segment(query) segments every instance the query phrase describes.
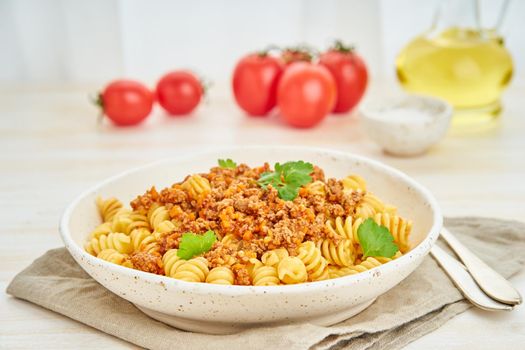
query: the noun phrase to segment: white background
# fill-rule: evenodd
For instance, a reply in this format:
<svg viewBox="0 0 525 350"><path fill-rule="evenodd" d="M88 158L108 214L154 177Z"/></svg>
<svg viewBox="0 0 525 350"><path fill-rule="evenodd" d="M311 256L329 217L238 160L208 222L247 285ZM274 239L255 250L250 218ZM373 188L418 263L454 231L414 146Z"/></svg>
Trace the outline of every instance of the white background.
<svg viewBox="0 0 525 350"><path fill-rule="evenodd" d="M262 48L269 44L290 45L305 42L324 49L335 37L355 44L366 60L373 76L394 80L394 57L409 40L429 27L438 0L332 0L316 1L310 0L266 1L217 0L176 1L116 0L0 0L0 86L15 84L101 84L117 77L137 78L152 85L162 73L175 68L189 68L221 85L227 83L236 60L245 53ZM514 84L524 84L525 50L525 33L522 16L525 12L525 1L515 0L511 3L502 31L515 61L516 69ZM482 5L483 25L492 25L501 1L483 0Z"/></svg>

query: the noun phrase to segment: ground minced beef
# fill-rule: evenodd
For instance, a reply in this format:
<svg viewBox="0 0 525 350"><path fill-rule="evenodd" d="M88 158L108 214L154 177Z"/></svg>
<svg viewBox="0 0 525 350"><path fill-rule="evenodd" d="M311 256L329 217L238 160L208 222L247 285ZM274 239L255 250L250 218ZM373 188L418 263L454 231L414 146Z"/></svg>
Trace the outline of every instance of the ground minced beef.
<svg viewBox="0 0 525 350"><path fill-rule="evenodd" d="M218 241L204 256L208 261L210 268L221 266L229 266L235 274L235 284L247 285L251 283L247 267L250 257L260 258L265 251L282 247L288 250L290 255L296 255L298 246L305 240L318 241L327 238L337 240L325 229L325 222L329 218L354 214L356 208L365 193L358 191L345 191L341 181L331 178L326 180L322 169L315 167L311 176L313 181L324 181L326 190L324 195L310 193L305 187L301 189L298 196L292 201L286 201L279 198L277 190L270 185L265 189L258 185L257 180L263 172L270 171L268 163L254 169L242 164L232 169L213 167L208 174L199 174L210 182L211 190L194 199L184 189L181 182L163 189L159 192L153 187L132 201L131 206L135 211L146 212L156 203L163 205L168 209L170 217L176 225L175 229L159 238L160 254L174 248L178 248L182 234L188 232L202 234L209 230L213 230L219 239L230 233L236 238L236 244L230 247ZM158 273L163 267L156 256L145 253L135 253L131 258L135 267L144 271Z"/></svg>

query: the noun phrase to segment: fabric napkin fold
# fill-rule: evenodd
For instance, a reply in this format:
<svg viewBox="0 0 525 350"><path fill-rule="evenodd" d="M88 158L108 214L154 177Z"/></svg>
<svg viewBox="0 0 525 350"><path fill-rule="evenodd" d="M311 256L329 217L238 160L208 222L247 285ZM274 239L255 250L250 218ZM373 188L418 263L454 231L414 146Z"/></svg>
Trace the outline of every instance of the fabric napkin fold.
<svg viewBox="0 0 525 350"><path fill-rule="evenodd" d="M39 305L110 334L146 348L157 349L171 349L175 348L227 350L246 349L313 349L317 350L332 349L397 349L434 330L456 315L471 307L437 264L429 255L417 270L398 285L378 298L371 306L359 314L334 326L327 327L305 324L250 329L233 335L206 335L179 330L149 318L129 302L110 292L86 274L63 247L49 251L16 276L7 288L7 293ZM459 239L492 267L506 277L511 276L522 269L525 262L525 223L485 218L464 217L446 219L445 224ZM439 244L449 251L445 244Z"/></svg>

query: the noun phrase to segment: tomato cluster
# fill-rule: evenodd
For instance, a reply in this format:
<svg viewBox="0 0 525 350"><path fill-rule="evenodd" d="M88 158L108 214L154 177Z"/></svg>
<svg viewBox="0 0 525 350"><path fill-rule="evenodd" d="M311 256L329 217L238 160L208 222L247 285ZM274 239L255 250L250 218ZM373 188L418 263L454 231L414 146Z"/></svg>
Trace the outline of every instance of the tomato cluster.
<svg viewBox="0 0 525 350"><path fill-rule="evenodd" d="M367 85L368 76L364 61L354 50L338 41L328 50L318 55L304 47L281 50L279 55L273 55L268 51L253 53L244 57L237 63L233 75L232 83L235 99L238 105L250 116L266 116L277 106L280 114L285 122L295 127L306 128L319 124L329 113L341 114L349 112L361 100ZM116 80L107 85L96 101L105 116L118 126L138 125L150 115L155 101L171 116L189 115L199 105L204 92L204 86L195 75L187 71L179 70L168 73L161 77L153 91L140 82L131 80Z"/></svg>
<svg viewBox="0 0 525 350"><path fill-rule="evenodd" d="M305 128L315 126L330 113L340 114L349 112L361 99L366 89L368 77L366 66L362 58L350 47L345 46L338 40L333 47L319 55L317 62L314 62L314 54L306 48L287 49L282 51L279 56L275 56L266 51L247 55L238 62L233 73L232 85L236 102L249 116L266 116L277 106L284 121L293 126Z"/></svg>
<svg viewBox="0 0 525 350"><path fill-rule="evenodd" d="M143 84L137 81L131 80L117 80L110 83L99 95L97 103L101 108L104 115L108 117L113 123L119 126L127 126L139 124L149 116L152 110L155 99L167 113L172 116L177 116L190 114L198 105L202 97L204 90L203 85L195 75L188 71L179 70L165 74L158 82L154 91L152 91Z"/></svg>

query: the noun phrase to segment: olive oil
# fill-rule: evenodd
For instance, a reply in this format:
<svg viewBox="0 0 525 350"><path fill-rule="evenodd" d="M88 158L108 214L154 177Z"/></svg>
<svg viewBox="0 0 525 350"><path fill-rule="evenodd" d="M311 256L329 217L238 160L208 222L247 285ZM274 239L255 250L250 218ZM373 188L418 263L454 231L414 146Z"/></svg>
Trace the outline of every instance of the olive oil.
<svg viewBox="0 0 525 350"><path fill-rule="evenodd" d="M455 116L465 116L471 120L492 119L501 112L500 97L501 93L512 77L513 67L511 56L503 45L503 39L492 30L477 30L454 27L450 27L432 38L427 35L419 36L409 43L401 52L397 58L396 65L397 76L402 86L408 91L436 96L445 99L455 107Z"/></svg>

